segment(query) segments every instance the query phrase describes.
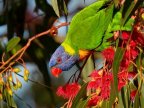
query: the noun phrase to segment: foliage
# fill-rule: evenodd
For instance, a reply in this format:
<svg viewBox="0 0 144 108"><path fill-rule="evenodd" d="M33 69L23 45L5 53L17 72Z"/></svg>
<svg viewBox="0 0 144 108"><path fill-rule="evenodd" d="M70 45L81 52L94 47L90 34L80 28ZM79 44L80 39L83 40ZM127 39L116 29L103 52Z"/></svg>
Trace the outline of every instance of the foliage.
<svg viewBox="0 0 144 108"><path fill-rule="evenodd" d="M68 100L63 106L69 108L77 108L81 107L84 108L88 107L115 108L143 108L144 94L143 74L144 70L144 55L143 51L144 47L144 36L143 32L144 28L144 15L143 0L101 0L102 4L97 9L96 13L93 11L91 16L90 8L86 8L81 11L76 15L72 21L71 26L69 30L68 35L75 34L78 36L76 38L72 37L70 38L74 43L78 45L79 41L83 42L87 42L77 48L85 48L85 45L87 45L87 52L86 56L74 63L77 65L78 69L69 79L67 83L63 86L59 86L57 90L56 94ZM52 91L51 86L52 86L50 78L46 64L46 58L50 59L50 56L58 45L53 40L50 36L56 36L59 28L63 26L66 26L70 23L62 23L57 26L53 27L51 23L45 23L48 22L54 22L57 18L57 16L66 15L68 14L67 7L66 9L67 2L63 0L51 0L52 7L48 4L46 0L35 0L36 4L36 10L41 9L45 14L43 21L42 30L40 25L37 32L33 33L34 36L30 36L28 40L25 41L23 37L24 27L24 16L21 16L21 12L24 13L26 10L26 0L22 0L23 2L19 4L13 5L17 1L15 0L13 2L9 2L10 9L6 6L5 14L7 14L8 36L9 41L6 46L1 48L3 50L1 55L0 76L0 99L6 102L8 106L16 108L17 106L13 98L15 94L14 90L16 90L22 87L21 83L17 76L21 70L15 66L19 64L23 66L24 70L22 78L27 82L30 81L29 76L30 72L27 68L25 63L27 59L25 56L26 52L31 59L36 63L44 76L44 80L50 94L50 97L53 102L53 104L49 107L53 107L55 103L54 93ZM94 41L88 37L82 38L90 35L100 35L97 40ZM102 66L99 68L95 63L98 57L102 59ZM53 75L57 77L63 72L55 68ZM39 55L32 53L37 51L40 50L41 54ZM89 66L93 71L86 70L85 67ZM89 27L90 25L89 31L92 27L92 29L89 34L89 32L86 27ZM15 32L19 37L13 37ZM51 11L51 13L47 15L47 11ZM92 49L88 44L88 43L92 45ZM88 63L89 58L92 62ZM87 21L87 18L90 14L90 17ZM42 50L44 45L45 51ZM88 77L83 75L88 74ZM47 35L50 37L43 37ZM52 49L48 51L49 48L53 48ZM39 39L36 43L36 39ZM87 9L89 11L84 11ZM17 11L20 9L21 11ZM79 29L75 27L79 27Z"/></svg>

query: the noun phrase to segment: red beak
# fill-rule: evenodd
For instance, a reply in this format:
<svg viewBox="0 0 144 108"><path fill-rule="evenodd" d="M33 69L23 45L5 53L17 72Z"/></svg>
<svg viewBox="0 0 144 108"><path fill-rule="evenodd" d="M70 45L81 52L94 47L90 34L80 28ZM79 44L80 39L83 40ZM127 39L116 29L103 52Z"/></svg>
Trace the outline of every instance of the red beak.
<svg viewBox="0 0 144 108"><path fill-rule="evenodd" d="M58 78L59 76L62 72L63 71L59 68L53 67L51 70L51 72L53 76Z"/></svg>

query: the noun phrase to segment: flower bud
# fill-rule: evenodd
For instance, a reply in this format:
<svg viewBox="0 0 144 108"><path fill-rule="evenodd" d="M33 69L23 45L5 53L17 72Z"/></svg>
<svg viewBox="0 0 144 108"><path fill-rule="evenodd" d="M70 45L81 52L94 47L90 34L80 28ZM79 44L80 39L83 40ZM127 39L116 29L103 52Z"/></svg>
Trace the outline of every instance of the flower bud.
<svg viewBox="0 0 144 108"><path fill-rule="evenodd" d="M22 84L19 80L17 83L17 87L20 88L22 87Z"/></svg>
<svg viewBox="0 0 144 108"><path fill-rule="evenodd" d="M14 90L17 90L18 88L17 84L14 84L13 87Z"/></svg>
<svg viewBox="0 0 144 108"><path fill-rule="evenodd" d="M21 71L20 68L15 68L12 70L16 73L19 73Z"/></svg>
<svg viewBox="0 0 144 108"><path fill-rule="evenodd" d="M24 75L24 79L27 83L28 81L28 76L26 75Z"/></svg>
<svg viewBox="0 0 144 108"><path fill-rule="evenodd" d="M8 79L11 83L13 79L11 74L8 78Z"/></svg>
<svg viewBox="0 0 144 108"><path fill-rule="evenodd" d="M7 90L8 94L12 96L13 94L12 90L9 88Z"/></svg>
<svg viewBox="0 0 144 108"><path fill-rule="evenodd" d="M25 75L29 76L30 73L28 69L25 69L24 72Z"/></svg>
<svg viewBox="0 0 144 108"><path fill-rule="evenodd" d="M25 69L24 72L24 79L27 83L28 79L30 73L28 69Z"/></svg>

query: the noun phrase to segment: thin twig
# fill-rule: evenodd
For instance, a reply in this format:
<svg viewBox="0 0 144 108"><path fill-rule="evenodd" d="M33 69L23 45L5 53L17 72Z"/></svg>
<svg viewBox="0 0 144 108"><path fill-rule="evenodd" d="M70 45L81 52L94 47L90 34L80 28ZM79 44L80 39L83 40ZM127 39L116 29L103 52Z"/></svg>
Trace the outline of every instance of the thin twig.
<svg viewBox="0 0 144 108"><path fill-rule="evenodd" d="M2 61L2 65L0 66L0 70L3 70L0 72L0 74L1 74L9 69L8 67L12 67L11 66L16 62L13 63L12 61L17 61L22 58L23 55L29 46L30 46L31 42L37 38L41 37L42 36L50 33L51 31L56 30L61 27L64 26L66 26L70 24L68 23L61 23L61 24L55 27L53 27L50 29L44 32L38 34L34 36L29 39L26 45L19 50L6 61ZM10 66L7 67L6 66L8 65ZM5 68L3 67L5 67L7 68ZM3 69L4 68L4 70L1 69Z"/></svg>
<svg viewBox="0 0 144 108"><path fill-rule="evenodd" d="M36 81L32 81L34 80L28 78L28 81L30 81L36 84L38 84L47 88L52 89L53 89L53 88L41 83ZM19 75L21 74L16 73L17 75L23 78L25 76Z"/></svg>

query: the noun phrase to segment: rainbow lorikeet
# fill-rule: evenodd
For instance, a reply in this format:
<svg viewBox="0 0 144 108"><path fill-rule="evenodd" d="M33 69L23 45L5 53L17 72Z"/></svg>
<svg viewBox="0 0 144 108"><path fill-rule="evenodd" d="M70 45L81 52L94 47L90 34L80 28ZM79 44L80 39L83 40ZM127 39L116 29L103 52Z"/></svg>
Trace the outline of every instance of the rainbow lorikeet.
<svg viewBox="0 0 144 108"><path fill-rule="evenodd" d="M59 73L63 72L61 71L66 71L70 69L78 60L83 58L87 55L89 51L94 49L97 50L101 50L109 46L111 42L107 42L107 39L113 36L111 32L112 32L112 22L117 23L114 25L119 25L121 16L119 14L116 16L117 20L112 21L113 19L114 2L109 2L109 0L100 0L88 6L79 12L73 17L65 40L56 50L52 56L49 63L49 67L51 68L51 71L54 76L58 77ZM120 27L116 27L116 29L120 30Z"/></svg>

